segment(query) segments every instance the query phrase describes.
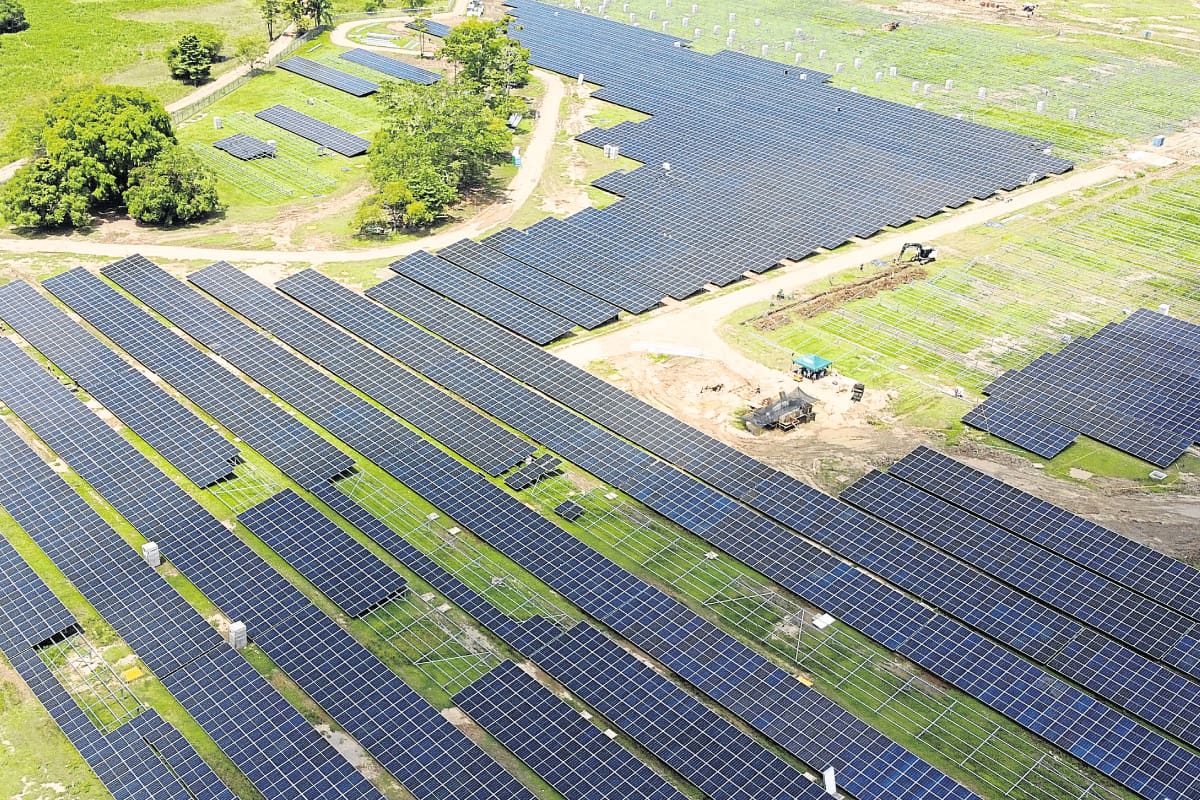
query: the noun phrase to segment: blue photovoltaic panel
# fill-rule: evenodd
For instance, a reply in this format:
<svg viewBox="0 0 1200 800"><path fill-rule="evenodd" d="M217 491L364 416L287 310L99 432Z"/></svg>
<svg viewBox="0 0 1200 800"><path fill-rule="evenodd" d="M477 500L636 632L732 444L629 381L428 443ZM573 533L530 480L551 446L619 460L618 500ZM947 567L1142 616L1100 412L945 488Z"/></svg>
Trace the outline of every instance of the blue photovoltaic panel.
<svg viewBox="0 0 1200 800"><path fill-rule="evenodd" d="M257 112L256 117L347 157L353 157L365 154L370 146L370 141L280 104Z"/></svg>
<svg viewBox="0 0 1200 800"><path fill-rule="evenodd" d="M1171 709L1147 703L1145 696L1130 697L1095 663L1111 663L1105 643L1048 608L944 558L880 522L733 449L562 360L470 315L430 292L412 292L395 306L410 319L576 410L556 409L534 393L482 382L478 361L459 362L458 369L472 372L469 379L456 374L445 354L428 360L409 337L399 337L395 326L357 306L354 314L338 313L338 322L464 396L507 423L850 624L1137 791L1163 797L1193 791L1177 764L1194 759L1186 750L953 619L933 611L812 545L810 539L930 600L932 606L950 605L976 625L1116 702L1128 704L1147 720L1171 722ZM603 423L615 436L585 424L580 415ZM631 441L679 466L658 463ZM336 313L330 304L314 301L326 315ZM1138 682L1132 663L1122 679ZM732 500L739 497L765 518ZM975 591L982 579L988 591Z"/></svg>
<svg viewBox="0 0 1200 800"><path fill-rule="evenodd" d="M1075 432L1063 426L1001 400L989 399L963 416L962 421L966 424L989 433L1047 459L1055 457L1073 443L1077 436Z"/></svg>
<svg viewBox="0 0 1200 800"><path fill-rule="evenodd" d="M251 136L242 133L238 133L212 143L214 147L242 160L251 160L259 158L275 156L276 152L275 146Z"/></svg>
<svg viewBox="0 0 1200 800"><path fill-rule="evenodd" d="M240 456L238 449L110 349L27 283L14 281L0 288L0 317L27 341L159 452L198 486L207 486L233 473L232 461Z"/></svg>
<svg viewBox="0 0 1200 800"><path fill-rule="evenodd" d="M532 445L462 403L291 300L226 263L219 262L189 276L190 281L335 374L365 390L388 409L496 477L522 461L535 450Z"/></svg>
<svg viewBox="0 0 1200 800"><path fill-rule="evenodd" d="M343 59L369 68L395 78L429 86L441 79L439 74L406 63L394 58L359 48L355 48L339 55Z"/></svg>
<svg viewBox="0 0 1200 800"><path fill-rule="evenodd" d="M440 38L444 38L449 34L451 29L448 25L429 19L424 19L409 22L406 27L410 29L419 32L422 27L427 34Z"/></svg>
<svg viewBox="0 0 1200 800"><path fill-rule="evenodd" d="M405 591L405 581L401 576L316 508L289 489L284 491L238 515L238 520L348 614L357 617Z"/></svg>
<svg viewBox="0 0 1200 800"><path fill-rule="evenodd" d="M1009 531L1036 543L1200 622L1200 570L1032 495L926 447L922 446L892 466L889 473L942 498Z"/></svg>
<svg viewBox="0 0 1200 800"><path fill-rule="evenodd" d="M277 66L281 69L294 73L339 90L360 97L371 94L379 90L379 85L375 83L351 74L299 56L295 56L280 62Z"/></svg>
<svg viewBox="0 0 1200 800"><path fill-rule="evenodd" d="M615 629L800 758L815 763L836 763L843 783L861 798L891 798L917 785L951 798L974 796L931 767L660 592L596 554L568 533L492 486L463 474L440 454L381 423L374 432L346 425L330 411L352 402L349 397L317 401L317 390L278 383L276 388L311 410L306 412L447 513L599 619ZM573 453L572 459L594 472L603 455L590 447L595 442L603 453L613 453L613 444L599 439L586 421L567 411L565 419L552 413L544 400L531 391L514 397L509 380L414 326L309 269L279 283L280 288L442 384L469 395L475 403L540 439L545 429ZM644 456L627 473L639 476L651 463ZM470 326L480 321L460 309ZM831 737L839 742L835 753L828 750ZM257 372L261 358L245 363ZM392 448L378 446L383 440L395 443ZM529 426L531 417L542 424Z"/></svg>
<svg viewBox="0 0 1200 800"><path fill-rule="evenodd" d="M389 279L368 290L368 296L387 296L404 292L415 283L425 286L483 315L543 346L569 333L574 326L570 321L471 272L425 252L417 252L389 266L402 277Z"/></svg>
<svg viewBox="0 0 1200 800"><path fill-rule="evenodd" d="M683 800L684 796L659 775L513 663L506 661L455 695L452 701L569 800Z"/></svg>

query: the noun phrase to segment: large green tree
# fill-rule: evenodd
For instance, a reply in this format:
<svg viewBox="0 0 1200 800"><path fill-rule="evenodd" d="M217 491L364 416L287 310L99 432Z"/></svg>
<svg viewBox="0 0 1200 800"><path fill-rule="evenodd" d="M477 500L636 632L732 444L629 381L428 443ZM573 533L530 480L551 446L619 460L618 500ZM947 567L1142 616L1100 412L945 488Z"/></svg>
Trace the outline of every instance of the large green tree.
<svg viewBox="0 0 1200 800"><path fill-rule="evenodd" d="M333 5L332 0L284 0L283 7L283 12L286 18L299 29L305 29L309 27L330 26L333 21Z"/></svg>
<svg viewBox="0 0 1200 800"><path fill-rule="evenodd" d="M196 33L187 33L182 36L178 42L168 47L165 55L172 77L198 85L209 78L215 55Z"/></svg>
<svg viewBox="0 0 1200 800"><path fill-rule="evenodd" d="M382 127L370 150L370 173L378 192L363 205L356 223L360 232L367 233L426 227L444 214L445 209L461 197L462 192L487 185L492 167L507 158L512 146L512 136L503 119L471 87L442 82L429 87L408 83L386 83L377 96L382 110Z"/></svg>
<svg viewBox="0 0 1200 800"><path fill-rule="evenodd" d="M19 32L29 27L25 15L25 10L20 0L0 0L0 33Z"/></svg>
<svg viewBox="0 0 1200 800"><path fill-rule="evenodd" d="M512 88L524 85L530 78L529 50L506 34L511 17L496 21L487 21L480 19L470 19L453 28L444 40L438 55L457 65L456 81L462 81L481 91L488 97L507 97Z"/></svg>
<svg viewBox="0 0 1200 800"><path fill-rule="evenodd" d="M195 154L177 145L173 145L161 151L149 164L135 168L130 175L129 185L123 196L129 215L139 222L167 225L190 222L205 217L221 208L215 176L199 159Z"/></svg>
<svg viewBox="0 0 1200 800"><path fill-rule="evenodd" d="M169 118L160 101L139 88L98 85L87 85L62 92L52 100L26 134L31 144L30 163L16 172L15 177L0 187L0 212L9 223L23 227L86 226L92 213L121 207L133 170L154 160L156 156L176 142Z"/></svg>
<svg viewBox="0 0 1200 800"><path fill-rule="evenodd" d="M276 36L276 27L284 16L285 8L284 0L262 0L259 7L261 15L267 27L268 39L273 41Z"/></svg>

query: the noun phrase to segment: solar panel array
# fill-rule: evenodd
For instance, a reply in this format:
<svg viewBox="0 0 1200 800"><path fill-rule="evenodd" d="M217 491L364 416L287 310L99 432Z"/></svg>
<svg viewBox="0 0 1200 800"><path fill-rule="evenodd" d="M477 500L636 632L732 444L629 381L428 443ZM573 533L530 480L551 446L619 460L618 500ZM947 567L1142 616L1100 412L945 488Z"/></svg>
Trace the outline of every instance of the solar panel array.
<svg viewBox="0 0 1200 800"><path fill-rule="evenodd" d="M922 445L892 466L888 473L944 499L1025 539L1035 542L1064 557L1160 603L1196 621L1200 621L1200 570L1016 488Z"/></svg>
<svg viewBox="0 0 1200 800"><path fill-rule="evenodd" d="M379 90L379 85L373 82L300 56L294 56L281 62L277 66L281 69L285 70L358 97L369 95Z"/></svg>
<svg viewBox="0 0 1200 800"><path fill-rule="evenodd" d="M974 796L940 773L661 592L593 552L569 534L379 410L217 308L153 265L127 260L103 269L114 280L321 426L590 613L614 627L711 696L718 697L734 711L800 757L837 765L845 783L866 799L893 797L901 786L941 792L952 798Z"/></svg>
<svg viewBox="0 0 1200 800"><path fill-rule="evenodd" d="M522 232L512 228L506 228L483 239L481 244L537 269L562 281L572 284L613 305L631 313L637 314L657 307L662 299L662 293L639 282L629 273L599 259L566 258L558 256L552 240L540 239L532 228Z"/></svg>
<svg viewBox="0 0 1200 800"><path fill-rule="evenodd" d="M549 454L543 454L529 464L516 471L505 479L505 484L511 489L518 491L528 488L544 478L554 474L559 468L562 463L560 459Z"/></svg>
<svg viewBox="0 0 1200 800"><path fill-rule="evenodd" d="M0 426L0 503L57 566L266 798L382 798L241 656L225 648L215 630L194 610L72 489L7 426ZM85 414L118 439L122 438L8 340L0 340L0 398L63 457L87 446L86 442L71 443L72 421ZM80 471L90 484L106 496L113 483Z"/></svg>
<svg viewBox="0 0 1200 800"><path fill-rule="evenodd" d="M546 344L569 333L574 326L572 322L533 302L449 262L421 250L392 264L390 268L401 276L384 282L380 286L398 283L416 282L479 311L493 320L539 344Z"/></svg>
<svg viewBox="0 0 1200 800"><path fill-rule="evenodd" d="M380 421L376 430L367 430L365 408L355 428L342 422L352 398L331 398L319 404L316 389L265 375L259 358L242 366L322 425L587 612L612 627L804 761L821 765L836 764L842 782L862 798L890 797L903 786L955 797L972 795L929 766L667 596L592 551L556 525L476 476L464 474L456 461ZM490 370L428 334L310 270L280 281L278 287L435 380L495 414L512 424L525 425L527 418L513 416L505 381L483 382L477 372ZM557 426L543 415L544 400L532 394L519 405L524 412ZM229 332L211 338L215 346L228 346ZM588 433L575 449L598 441ZM329 414L332 407L343 408L338 418Z"/></svg>
<svg viewBox="0 0 1200 800"><path fill-rule="evenodd" d="M239 514L237 519L350 616L359 616L404 592L406 587L403 577L321 512L289 488Z"/></svg>
<svg viewBox="0 0 1200 800"><path fill-rule="evenodd" d="M1049 458L1068 445L1065 436L1078 432L1161 467L1169 466L1190 446L1200 440L1200 326L1141 308L1119 323L1109 324L1092 336L1079 338L1056 353L1043 355L1022 369L1006 372L983 390L990 398L963 417L963 422ZM1015 429L1005 421L1016 414L1029 421L1033 431Z"/></svg>
<svg viewBox="0 0 1200 800"><path fill-rule="evenodd" d="M255 113L256 117L344 156L353 157L365 154L370 146L370 141L280 104L271 107Z"/></svg>
<svg viewBox="0 0 1200 800"><path fill-rule="evenodd" d="M6 382L0 383L0 397L141 533L157 542L171 563L232 620L244 621L253 640L288 676L417 797L444 800L533 800L527 791L384 664L237 537L65 389L25 358L28 368L10 373L24 386L16 397ZM279 735L286 739L291 729L317 736L310 724L282 710L288 703L266 684L265 699L230 696L226 688L194 683L207 674L234 675L228 661L247 675L259 674L236 653L223 648L161 677L173 693L215 738L230 727L244 735L250 734L241 703L248 700L272 715L270 726L284 726ZM242 752L266 760L295 759L299 770L339 774L344 794L328 793L317 782L308 797L380 797L376 790L324 741L316 759L281 747L277 756L270 736ZM239 674L233 681L238 690L255 685ZM217 636L195 612L191 612L211 638ZM253 768L244 760L238 765L253 778ZM276 709L267 702L277 697Z"/></svg>
<svg viewBox="0 0 1200 800"><path fill-rule="evenodd" d="M198 486L207 486L233 473L232 461L240 456L237 448L214 431L144 375L131 366L25 281L14 281L0 288L0 318L126 424L139 430L139 435Z"/></svg>
<svg viewBox="0 0 1200 800"><path fill-rule="evenodd" d="M440 38L444 38L449 34L451 29L448 25L429 19L423 19L419 21L415 20L407 24L408 28L415 31L420 31L422 27L427 34Z"/></svg>
<svg viewBox="0 0 1200 800"><path fill-rule="evenodd" d="M440 78L440 74L417 67L387 56L359 48L355 48L339 54L339 58L361 65L398 79L425 85L430 85L437 82Z"/></svg>
<svg viewBox="0 0 1200 800"><path fill-rule="evenodd" d="M684 800L684 795L656 773L512 662L506 661L455 695L454 702L540 776L569 800Z"/></svg>
<svg viewBox="0 0 1200 800"><path fill-rule="evenodd" d="M498 475L525 460L535 450L530 444L384 356L232 266L224 262L218 262L189 276L189 281L259 325L269 325L280 339L308 357L324 365L337 364L335 370L357 385L368 388L373 397L388 409L494 476Z"/></svg>
<svg viewBox="0 0 1200 800"><path fill-rule="evenodd" d="M97 728L38 653L37 648L55 636L66 636L78 630L75 618L5 538L0 537L0 652L116 800L234 800L234 796L184 738L152 710L142 710L139 715L105 735Z"/></svg>
<svg viewBox="0 0 1200 800"><path fill-rule="evenodd" d="M569 521L575 521L582 517L585 513L584 507L578 503L570 500L567 500L556 506L555 511L558 515Z"/></svg>
<svg viewBox="0 0 1200 800"><path fill-rule="evenodd" d="M565 632L537 616L524 624L523 647L544 669L708 796L735 800L775 800L779 798L818 800L828 797L794 767L593 628L579 624ZM894 788L920 796L936 797L940 794L920 785Z"/></svg>
<svg viewBox="0 0 1200 800"><path fill-rule="evenodd" d="M438 251L438 257L455 264L538 304L587 329L593 329L616 319L619 313L618 307L482 244L465 238Z"/></svg>
<svg viewBox="0 0 1200 800"><path fill-rule="evenodd" d="M486 244L532 267L626 308L588 273L596 261L610 267L605 276L627 273L657 297L686 297L711 284L724 285L772 267L785 258L795 259L923 217L1071 168L1070 162L1048 155L1043 142L828 86L827 76L727 51L709 56L678 46L682 40L530 0L511 3L516 19L510 33L530 49L533 63L568 76L582 76L604 86L595 96L652 115L647 121L588 131L577 139L596 146L618 145L621 153L646 164L630 173L609 175L596 184L619 191L623 199L601 210L593 208L542 226L555 234L534 247L510 234L504 247ZM472 308L505 324L490 308L464 300Z"/></svg>
<svg viewBox="0 0 1200 800"><path fill-rule="evenodd" d="M744 455L540 349L482 321L432 293L417 288L391 302L407 317L575 410L556 407L533 393L504 388L474 375L468 381L434 360L417 365L414 343L405 340L402 351L384 321L356 305L353 316L339 311L337 321L523 432L853 626L1143 794L1160 797L1191 790L1178 765L1195 757L1182 748L943 614L935 613L793 534L793 530L940 606L944 603L963 619L1155 723L1173 723L1171 711L1150 705L1145 694L1130 696L1094 666L1105 659L1112 644L1038 603L942 557L890 527ZM657 462L629 443L633 442L681 467ZM602 423L612 434L581 423L578 413ZM304 299L331 316L331 303ZM775 521L760 516L730 499L737 498ZM920 569L905 568L919 558Z"/></svg>
<svg viewBox="0 0 1200 800"><path fill-rule="evenodd" d="M215 141L212 146L242 160L252 160L267 157L274 157L276 153L276 146L243 133L237 133L228 137Z"/></svg>

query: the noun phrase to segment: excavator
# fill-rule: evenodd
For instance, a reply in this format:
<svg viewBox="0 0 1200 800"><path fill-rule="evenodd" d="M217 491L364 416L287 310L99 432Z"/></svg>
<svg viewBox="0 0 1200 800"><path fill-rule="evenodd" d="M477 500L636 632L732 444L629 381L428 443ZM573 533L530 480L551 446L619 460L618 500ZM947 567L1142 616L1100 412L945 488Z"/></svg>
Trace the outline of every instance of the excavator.
<svg viewBox="0 0 1200 800"><path fill-rule="evenodd" d="M937 250L936 246L932 245L927 246L921 243L905 243L895 261L897 265L904 263L913 263L921 265L925 265L934 262L937 256ZM914 252L906 258L910 250Z"/></svg>

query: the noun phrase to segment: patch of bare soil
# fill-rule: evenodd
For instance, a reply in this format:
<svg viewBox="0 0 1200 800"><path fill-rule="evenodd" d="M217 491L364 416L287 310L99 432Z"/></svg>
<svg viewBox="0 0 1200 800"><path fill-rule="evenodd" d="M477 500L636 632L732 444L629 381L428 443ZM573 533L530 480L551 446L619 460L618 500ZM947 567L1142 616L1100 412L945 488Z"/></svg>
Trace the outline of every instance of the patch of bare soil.
<svg viewBox="0 0 1200 800"><path fill-rule="evenodd" d="M884 469L922 444L934 446L980 470L1175 557L1187 560L1200 559L1200 477L1187 476L1184 491L1171 494L1150 494L1130 482L1091 478L1086 486L1050 477L1024 457L969 442L949 449L936 433L903 425L888 409L893 396L889 391L866 389L862 403L849 401L853 378L838 376L796 384L784 373L776 373L776 380L750 380L715 359L680 356L661 357L635 352L607 357L605 378L658 408L761 461L834 494L873 468ZM816 420L789 431L771 431L755 436L738 425L739 415L776 397L779 391L798 385L816 400Z"/></svg>

